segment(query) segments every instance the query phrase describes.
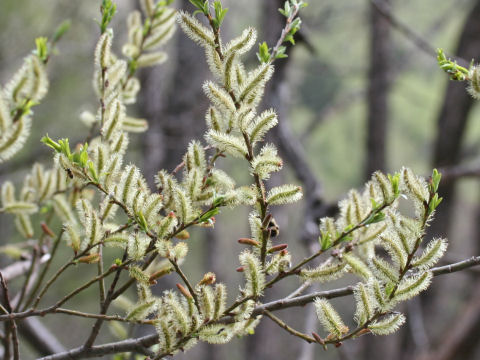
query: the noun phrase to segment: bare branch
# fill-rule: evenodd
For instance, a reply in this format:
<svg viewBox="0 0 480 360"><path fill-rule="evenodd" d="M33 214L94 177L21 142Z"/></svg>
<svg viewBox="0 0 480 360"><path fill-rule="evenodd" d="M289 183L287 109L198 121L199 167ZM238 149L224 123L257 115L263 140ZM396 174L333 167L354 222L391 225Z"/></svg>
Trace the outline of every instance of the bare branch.
<svg viewBox="0 0 480 360"><path fill-rule="evenodd" d="M29 269L31 261L32 260L23 260L14 263L8 266L1 270L0 271L3 275L3 276L6 281L10 281L20 276L25 274ZM44 263L50 259L50 254L46 254L41 257L40 262L40 263Z"/></svg>

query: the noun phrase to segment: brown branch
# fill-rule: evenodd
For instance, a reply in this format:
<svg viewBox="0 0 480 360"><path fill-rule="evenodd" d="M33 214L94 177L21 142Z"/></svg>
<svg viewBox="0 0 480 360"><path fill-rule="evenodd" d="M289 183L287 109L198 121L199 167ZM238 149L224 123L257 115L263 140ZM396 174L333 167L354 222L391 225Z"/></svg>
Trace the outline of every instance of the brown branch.
<svg viewBox="0 0 480 360"><path fill-rule="evenodd" d="M14 263L0 270L3 276L6 281L10 281L16 278L25 274L29 269L31 261L29 260L22 260ZM40 259L40 263L46 263L50 258L50 254L44 254Z"/></svg>
<svg viewBox="0 0 480 360"><path fill-rule="evenodd" d="M89 348L91 349L86 349L82 346L66 352L56 354L38 359L41 360L66 360L93 357L99 357L110 354L135 351L144 354L145 349L158 343L158 334L152 334L140 338L124 340L124 341L110 343Z"/></svg>
<svg viewBox="0 0 480 360"><path fill-rule="evenodd" d="M282 328L291 334L304 340L309 343L315 343L316 341L315 339L301 332L296 330L289 326L283 321L267 310L266 311L265 309L264 314L265 315Z"/></svg>
<svg viewBox="0 0 480 360"><path fill-rule="evenodd" d="M122 352L134 351L139 349L139 347L149 347L155 345L158 341L158 334L152 334L143 337L95 346L91 347L90 349L86 349L82 346L69 351L42 358L41 360L52 360L75 359L86 357L92 357ZM294 307L303 306L312 302L315 298L320 297L328 299L345 296L353 294L354 285L338 289L318 292L289 299L283 299L264 304L256 307L251 316L254 317L261 315L266 311L274 311ZM434 276L446 274L464 270L469 267L480 265L480 255L463 261L445 266L437 267L431 270ZM232 317L225 317L218 322L232 322ZM10 319L9 315L5 316L0 316L0 321ZM17 318L18 314L12 314Z"/></svg>
<svg viewBox="0 0 480 360"><path fill-rule="evenodd" d="M421 50L427 54L436 57L436 49L427 41L405 24L398 19L393 14L390 10L389 6L376 0L370 0L370 2L376 9L382 16L390 22L391 26L397 30L402 34Z"/></svg>
<svg viewBox="0 0 480 360"><path fill-rule="evenodd" d="M10 328L9 332L11 333L12 338L13 350L13 354L14 360L19 360L19 348L17 328L16 323L14 319L10 318L9 320ZM5 307L9 314L5 316L10 316L13 311L10 301L9 292L7 284L1 272L0 273L0 280L3 291ZM7 353L7 348L9 348L8 341L8 337L6 337L7 341L5 351ZM5 358L8 360L7 354Z"/></svg>
<svg viewBox="0 0 480 360"><path fill-rule="evenodd" d="M419 49L428 55L432 56L436 59L436 48L434 47L426 40L420 35L413 30L407 25L399 19L393 14L388 6L382 3L377 0L369 0L373 7L375 7L379 14L380 14L388 20L393 28L406 37L410 41ZM469 62L462 58L456 57L457 62L461 65L467 67L469 66Z"/></svg>

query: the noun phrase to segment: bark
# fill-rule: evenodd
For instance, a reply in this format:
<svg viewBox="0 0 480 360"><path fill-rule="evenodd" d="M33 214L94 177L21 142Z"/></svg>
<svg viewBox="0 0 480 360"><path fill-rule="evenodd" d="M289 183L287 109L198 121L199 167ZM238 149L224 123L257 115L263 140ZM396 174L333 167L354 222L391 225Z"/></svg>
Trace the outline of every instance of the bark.
<svg viewBox="0 0 480 360"><path fill-rule="evenodd" d="M387 129L389 113L388 98L390 86L390 76L391 52L392 50L390 34L390 22L380 13L375 5L370 4L370 65L368 75L368 92L367 103L368 107L367 120L367 148L365 172L365 178L369 179L372 173L378 170L386 170L386 149ZM391 0L381 0L382 5L388 5Z"/></svg>

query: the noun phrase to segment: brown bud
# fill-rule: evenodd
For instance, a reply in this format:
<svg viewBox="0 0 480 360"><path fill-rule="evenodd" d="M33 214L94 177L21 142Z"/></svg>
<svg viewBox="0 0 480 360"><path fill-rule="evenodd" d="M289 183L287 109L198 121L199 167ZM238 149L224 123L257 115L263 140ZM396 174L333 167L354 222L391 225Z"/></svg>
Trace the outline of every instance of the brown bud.
<svg viewBox="0 0 480 360"><path fill-rule="evenodd" d="M288 255L288 251L285 249L281 251L281 256L285 256Z"/></svg>
<svg viewBox="0 0 480 360"><path fill-rule="evenodd" d="M235 271L239 272L243 272L244 271L244 267L243 266L241 266L235 269L237 270Z"/></svg>
<svg viewBox="0 0 480 360"><path fill-rule="evenodd" d="M330 333L330 335L329 333L325 339L325 341L330 341L334 339L335 339L336 336Z"/></svg>
<svg viewBox="0 0 480 360"><path fill-rule="evenodd" d="M257 241L253 239L247 238L240 238L238 241L238 243L246 245L256 246L260 246L260 243Z"/></svg>
<svg viewBox="0 0 480 360"><path fill-rule="evenodd" d="M336 348L340 348L338 347L342 346L342 342L337 342L334 344Z"/></svg>
<svg viewBox="0 0 480 360"><path fill-rule="evenodd" d="M202 279L199 283L199 285L211 285L215 283L216 279L216 275L212 272L209 272L205 274Z"/></svg>
<svg viewBox="0 0 480 360"><path fill-rule="evenodd" d="M285 250L288 246L287 244L280 244L275 246L274 246L269 249L268 252L268 253L272 253Z"/></svg>
<svg viewBox="0 0 480 360"><path fill-rule="evenodd" d="M169 213L168 216L168 217L175 218L176 216L174 212L173 211Z"/></svg>
<svg viewBox="0 0 480 360"><path fill-rule="evenodd" d="M80 257L77 261L77 262L81 263L85 263L89 264L96 263L100 260L100 255L97 253L93 253L95 254L92 254Z"/></svg>
<svg viewBox="0 0 480 360"><path fill-rule="evenodd" d="M168 274L172 272L172 268L165 267L165 268L155 272L154 273L150 275L149 282L152 283L155 281L159 278Z"/></svg>
<svg viewBox="0 0 480 360"><path fill-rule="evenodd" d="M179 283L176 284L176 285L178 289L187 299L191 299L192 297L191 293L185 287Z"/></svg>
<svg viewBox="0 0 480 360"><path fill-rule="evenodd" d="M53 238L54 237L56 236L54 232L50 229L46 223L42 222L41 225L42 231L47 235Z"/></svg>
<svg viewBox="0 0 480 360"><path fill-rule="evenodd" d="M175 236L177 238L181 240L188 240L190 237L190 235L188 231L186 230L184 230L182 231Z"/></svg>
<svg viewBox="0 0 480 360"><path fill-rule="evenodd" d="M366 328L365 328L361 330L357 333L357 336L361 336L367 334L371 332L370 329Z"/></svg>
<svg viewBox="0 0 480 360"><path fill-rule="evenodd" d="M317 333L313 332L312 333L313 338L320 344L323 345L325 345L325 342Z"/></svg>

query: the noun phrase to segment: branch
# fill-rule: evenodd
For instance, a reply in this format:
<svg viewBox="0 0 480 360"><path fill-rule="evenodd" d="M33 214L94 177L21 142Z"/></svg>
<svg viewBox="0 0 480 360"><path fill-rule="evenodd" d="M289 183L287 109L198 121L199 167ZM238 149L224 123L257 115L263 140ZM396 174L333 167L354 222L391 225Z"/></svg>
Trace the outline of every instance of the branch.
<svg viewBox="0 0 480 360"><path fill-rule="evenodd" d="M140 338L132 339L95 346L88 349L86 349L82 346L68 351L41 358L40 360L66 360L84 358L100 357L100 356L117 353L136 351L144 354L145 349L158 343L158 334L152 334Z"/></svg>
<svg viewBox="0 0 480 360"><path fill-rule="evenodd" d="M346 296L353 294L354 286L348 286L346 287L332 290L316 292L309 294L292 298L287 298L274 301L256 307L251 316L261 315L266 310L272 311L284 309L291 307L303 306L311 302L318 297L329 299ZM444 266L436 267L431 270L434 276L452 273L464 270L470 267L480 265L480 256L474 256L472 258Z"/></svg>
<svg viewBox="0 0 480 360"><path fill-rule="evenodd" d="M19 348L17 328L16 323L14 319L10 319L10 331L12 338L13 348L14 352L13 355L15 360L19 360ZM3 291L5 307L8 313L6 316L10 316L13 310L10 302L8 286L1 272L0 273L0 280ZM7 349L9 346L7 333L6 336L6 342L5 350L7 353ZM9 359L6 355L5 357L7 360Z"/></svg>
<svg viewBox="0 0 480 360"><path fill-rule="evenodd" d="M304 340L309 343L313 343L317 341L313 338L290 327L283 321L279 318L277 317L267 310L265 310L264 314L282 328L291 334Z"/></svg>
<svg viewBox="0 0 480 360"><path fill-rule="evenodd" d="M90 349L86 349L82 346L69 351L42 358L39 360L53 360L74 359L94 357L122 352L137 351L143 353L144 349L154 345L158 342L158 334L152 334L143 337L105 344L91 347ZM284 309L291 307L303 306L311 302L317 297L323 297L328 299L345 296L353 294L354 286L348 286L343 288L333 290L316 292L314 293L289 299L283 299L264 304L256 307L251 316L252 318L265 313L265 311L272 311ZM436 276L455 272L463 270L469 267L480 265L480 255L466 260L445 266L437 267L432 269L433 275ZM0 316L0 320L8 320L10 316ZM223 318L221 322L227 322L231 319Z"/></svg>
<svg viewBox="0 0 480 360"><path fill-rule="evenodd" d="M414 31L407 25L393 15L388 6L382 3L377 0L370 0L370 2L376 9L380 14L388 20L392 27L402 34L416 46L425 53L436 58L436 49L427 41L421 36ZM458 63L463 66L468 66L469 62L461 58L457 58Z"/></svg>
<svg viewBox="0 0 480 360"><path fill-rule="evenodd" d="M439 170L442 174L442 178L447 181L455 180L459 178L480 177L480 165L478 162L474 164L461 164L448 167L441 168Z"/></svg>
<svg viewBox="0 0 480 360"><path fill-rule="evenodd" d="M14 263L8 266L1 270L0 271L3 275L3 276L6 281L10 281L20 276L25 274L29 269L31 261L32 260L23 260ZM45 254L45 255L41 257L40 262L41 264L44 263L50 259L50 254Z"/></svg>

